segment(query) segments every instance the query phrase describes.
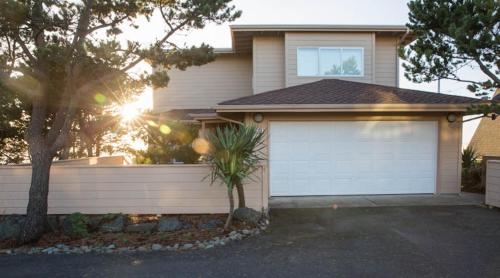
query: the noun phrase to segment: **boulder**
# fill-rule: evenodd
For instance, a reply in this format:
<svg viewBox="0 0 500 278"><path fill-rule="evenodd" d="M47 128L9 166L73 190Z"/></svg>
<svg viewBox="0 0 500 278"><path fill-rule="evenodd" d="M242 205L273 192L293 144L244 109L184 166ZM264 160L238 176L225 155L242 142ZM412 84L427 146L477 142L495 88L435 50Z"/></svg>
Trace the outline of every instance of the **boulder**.
<svg viewBox="0 0 500 278"><path fill-rule="evenodd" d="M261 213L255 210L250 208L245 207L243 208L237 208L234 212L233 217L238 220L241 221L254 224L257 224L261 218Z"/></svg>
<svg viewBox="0 0 500 278"><path fill-rule="evenodd" d="M107 222L102 224L99 229L100 232L109 233L114 233L123 232L125 225L126 220L124 215L119 214L113 219Z"/></svg>
<svg viewBox="0 0 500 278"><path fill-rule="evenodd" d="M12 239L17 238L21 231L22 225L23 225L25 220L24 216L16 215L7 215L9 216L4 216L0 221L0 240Z"/></svg>
<svg viewBox="0 0 500 278"><path fill-rule="evenodd" d="M99 230L100 223L103 221L104 217L105 216L99 215L91 215L93 216L89 216L88 223L89 228L91 231L95 231Z"/></svg>
<svg viewBox="0 0 500 278"><path fill-rule="evenodd" d="M183 223L176 217L162 217L159 221L158 226L158 230L161 232L167 232L174 231L182 229L183 225Z"/></svg>
<svg viewBox="0 0 500 278"><path fill-rule="evenodd" d="M133 232L140 233L149 233L153 231L156 227L156 223L139 223L137 224L132 224L127 226L125 230L126 232L130 232L135 233Z"/></svg>
<svg viewBox="0 0 500 278"><path fill-rule="evenodd" d="M214 229L218 226L223 224L223 221L222 221L218 219L211 219L203 223L200 223L198 224L198 228L203 230L210 229Z"/></svg>

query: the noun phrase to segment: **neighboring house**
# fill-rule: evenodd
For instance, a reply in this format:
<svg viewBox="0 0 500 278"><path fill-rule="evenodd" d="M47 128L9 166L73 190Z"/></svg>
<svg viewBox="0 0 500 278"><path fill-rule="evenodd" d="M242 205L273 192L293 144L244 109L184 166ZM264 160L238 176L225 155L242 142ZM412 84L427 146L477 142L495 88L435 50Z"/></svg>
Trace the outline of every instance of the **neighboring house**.
<svg viewBox="0 0 500 278"><path fill-rule="evenodd" d="M266 152L268 160L264 171L263 198L278 196L381 194L460 193L461 118L467 107L478 99L397 88L399 77L397 47L411 42L411 35L405 26L260 25L231 25L232 49L220 50L216 61L200 67L191 67L185 71L171 70L169 87L154 90L154 111L185 120L199 121L203 124L228 121L255 123L266 132Z"/></svg>
<svg viewBox="0 0 500 278"><path fill-rule="evenodd" d="M488 117L483 117L480 122L474 133L469 145L474 148L478 155L483 156L500 156L500 119L493 120ZM497 89L494 95L494 99L498 99L500 94L500 89Z"/></svg>

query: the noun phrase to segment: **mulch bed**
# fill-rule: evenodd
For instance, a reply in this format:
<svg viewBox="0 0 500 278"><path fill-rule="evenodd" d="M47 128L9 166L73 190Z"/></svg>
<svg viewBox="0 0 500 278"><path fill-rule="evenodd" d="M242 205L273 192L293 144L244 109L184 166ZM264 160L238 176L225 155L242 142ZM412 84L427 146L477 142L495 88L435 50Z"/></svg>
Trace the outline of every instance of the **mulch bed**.
<svg viewBox="0 0 500 278"><path fill-rule="evenodd" d="M233 220L233 226L228 230L223 230L223 224L219 225L214 229L206 229L204 230L198 229L198 224L203 223L209 220L218 219L224 224L227 215L219 214L221 215L214 214L210 215L176 215L183 223L190 224L188 228L184 228L180 230L169 232L137 233L128 233L124 232L118 233L111 233L93 232L83 238L72 238L63 234L62 232L55 232L47 233L37 242L24 247L49 247L58 244L63 244L73 246L105 246L113 243L117 248L122 247L135 247L154 244L155 243L165 245L192 243L196 241L200 241L209 240L215 237L222 237L234 230L252 229L257 226L246 223ZM157 221L161 217L154 215L128 215L129 222L133 224ZM4 241L0 241L0 249L4 249L17 247L15 240L8 240Z"/></svg>

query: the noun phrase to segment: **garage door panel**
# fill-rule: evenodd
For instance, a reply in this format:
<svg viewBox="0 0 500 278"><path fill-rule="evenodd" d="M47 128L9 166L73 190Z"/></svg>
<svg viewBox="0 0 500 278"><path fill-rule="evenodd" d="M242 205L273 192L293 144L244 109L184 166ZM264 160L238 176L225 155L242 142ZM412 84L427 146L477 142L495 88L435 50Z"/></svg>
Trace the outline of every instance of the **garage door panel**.
<svg viewBox="0 0 500 278"><path fill-rule="evenodd" d="M270 122L270 192L272 196L327 195L388 194L421 193L431 193L435 191L437 147L437 122L371 122L356 121L352 122Z"/></svg>

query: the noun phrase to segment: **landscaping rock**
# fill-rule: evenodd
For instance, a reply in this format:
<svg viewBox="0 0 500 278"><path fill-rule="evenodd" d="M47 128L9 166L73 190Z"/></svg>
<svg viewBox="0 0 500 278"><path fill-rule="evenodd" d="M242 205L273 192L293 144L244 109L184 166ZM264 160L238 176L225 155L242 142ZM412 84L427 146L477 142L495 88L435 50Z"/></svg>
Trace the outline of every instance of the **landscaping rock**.
<svg viewBox="0 0 500 278"><path fill-rule="evenodd" d="M148 247L146 246L141 246L137 248L137 250L143 252L148 251Z"/></svg>
<svg viewBox="0 0 500 278"><path fill-rule="evenodd" d="M253 209L244 207L246 208L239 208L234 211L234 213L233 217L238 220L241 221L254 224L257 224L261 218L261 213Z"/></svg>
<svg viewBox="0 0 500 278"><path fill-rule="evenodd" d="M204 223L200 223L198 224L198 228L203 230L210 229L214 229L218 226L223 224L223 221L222 221L218 219L212 219Z"/></svg>
<svg viewBox="0 0 500 278"><path fill-rule="evenodd" d="M139 223L137 224L128 225L125 230L127 232L149 233L151 233L156 227L156 223Z"/></svg>
<svg viewBox="0 0 500 278"><path fill-rule="evenodd" d="M109 222L102 224L99 229L101 232L108 233L114 233L121 232L124 230L125 224L125 217L122 215L117 215L114 219Z"/></svg>
<svg viewBox="0 0 500 278"><path fill-rule="evenodd" d="M89 228L90 230L95 231L99 230L99 226L103 220L104 217L101 215L95 215L93 216L89 216L88 223Z"/></svg>
<svg viewBox="0 0 500 278"><path fill-rule="evenodd" d="M189 243L184 244L181 248L181 249L186 250L193 248L194 245Z"/></svg>
<svg viewBox="0 0 500 278"><path fill-rule="evenodd" d="M151 249L151 250L156 251L158 251L162 249L162 245L160 244L152 244Z"/></svg>
<svg viewBox="0 0 500 278"><path fill-rule="evenodd" d="M24 216L16 215L10 215L8 216L4 216L0 223L0 240L3 240L15 238L19 235L23 224L24 224Z"/></svg>
<svg viewBox="0 0 500 278"><path fill-rule="evenodd" d="M182 229L183 225L183 223L176 217L162 217L159 221L158 226L158 230L161 232L167 232L174 231Z"/></svg>

